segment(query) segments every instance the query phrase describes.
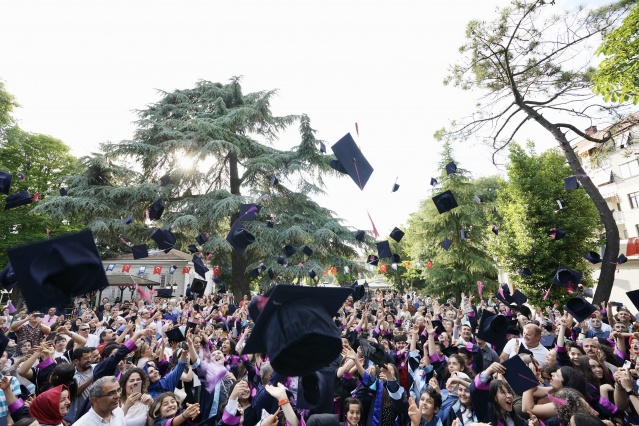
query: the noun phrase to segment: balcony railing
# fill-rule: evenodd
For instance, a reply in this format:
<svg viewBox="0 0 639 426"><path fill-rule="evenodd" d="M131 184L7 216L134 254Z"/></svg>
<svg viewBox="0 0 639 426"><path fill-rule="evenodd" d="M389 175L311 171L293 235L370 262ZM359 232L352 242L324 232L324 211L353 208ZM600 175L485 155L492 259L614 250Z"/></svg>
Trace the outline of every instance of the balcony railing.
<svg viewBox="0 0 639 426"><path fill-rule="evenodd" d="M624 213L620 211L616 211L614 212L613 213L614 218L616 222L617 223L624 223L625 221Z"/></svg>

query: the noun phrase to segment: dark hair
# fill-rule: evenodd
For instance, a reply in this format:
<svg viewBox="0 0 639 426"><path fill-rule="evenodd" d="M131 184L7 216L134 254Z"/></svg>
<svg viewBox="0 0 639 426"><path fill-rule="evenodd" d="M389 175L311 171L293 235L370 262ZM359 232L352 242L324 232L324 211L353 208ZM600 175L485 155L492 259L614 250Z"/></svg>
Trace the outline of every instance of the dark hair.
<svg viewBox="0 0 639 426"><path fill-rule="evenodd" d="M438 409L441 407L442 403L442 397L440 393L435 389L431 387L428 387L423 393L427 394L429 396L433 399L434 407L434 408Z"/></svg>
<svg viewBox="0 0 639 426"><path fill-rule="evenodd" d="M449 357L449 361L454 358L460 365L461 369L460 371L468 375L471 379L475 376L474 372L469 369L466 363L464 358L457 354L453 354ZM448 368L443 368L443 371L441 372L440 385L445 384L448 379L450 378L451 374Z"/></svg>
<svg viewBox="0 0 639 426"><path fill-rule="evenodd" d="M600 381L592 371L591 369L590 362L591 358L587 355L583 355L579 357L579 366L581 373L586 381L593 385L598 387L601 385ZM600 363L596 360L593 360L598 363Z"/></svg>
<svg viewBox="0 0 639 426"><path fill-rule="evenodd" d="M121 400L126 402L127 397L131 395L126 395L126 383L130 377L134 373L138 373L142 381L141 393L143 394L147 393L149 383L149 379L143 369L137 368L133 368L126 371L120 376L119 383L122 390L121 395Z"/></svg>
<svg viewBox="0 0 639 426"><path fill-rule="evenodd" d="M582 426L603 426L606 424L602 420L590 414L582 413L577 413L573 414L574 423Z"/></svg>
<svg viewBox="0 0 639 426"><path fill-rule="evenodd" d="M69 399L72 400L77 396L78 385L76 380L74 377L76 371L74 364L63 363L58 365L54 368L50 374L49 378L49 382L52 388L60 385L64 385L68 387L69 391Z"/></svg>
<svg viewBox="0 0 639 426"><path fill-rule="evenodd" d="M574 368L566 366L562 366L560 370L562 377L562 383L563 387L571 388L579 392L584 398L587 394L587 387L585 379Z"/></svg>
<svg viewBox="0 0 639 426"><path fill-rule="evenodd" d="M162 403L163 399L167 397L172 397L177 402L178 408L178 413L182 412L179 407L180 405L180 398L172 392L163 392L154 399L149 409L148 415L155 421L161 417L160 410Z"/></svg>
<svg viewBox="0 0 639 426"><path fill-rule="evenodd" d="M80 347L74 350L73 351L71 357L72 361L75 360L80 360L83 356L85 354L89 354L96 348L90 347L85 347Z"/></svg>
<svg viewBox="0 0 639 426"><path fill-rule="evenodd" d="M116 342L110 342L104 346L101 356L103 360L109 357L111 353L114 349L118 349L120 346L120 344Z"/></svg>
<svg viewBox="0 0 639 426"><path fill-rule="evenodd" d="M358 406L360 411L360 415L363 415L363 405L362 403L359 399L355 398L349 397L344 400L343 409L343 411L344 419L346 419L346 413L348 412L351 405L356 405Z"/></svg>
<svg viewBox="0 0 639 426"><path fill-rule="evenodd" d="M31 417L25 417L14 423L12 424L15 426L28 426L37 421L35 418Z"/></svg>
<svg viewBox="0 0 639 426"><path fill-rule="evenodd" d="M514 409L511 412L505 413L501 410L497 401L497 395L500 390L503 392L510 393L514 398L516 394L508 383L508 382L501 380L492 380L489 389L489 396L490 410L492 410L493 418L493 423L496 424L500 422L503 424L508 424L507 417L509 417L516 426L525 426L520 423L519 417L516 413Z"/></svg>

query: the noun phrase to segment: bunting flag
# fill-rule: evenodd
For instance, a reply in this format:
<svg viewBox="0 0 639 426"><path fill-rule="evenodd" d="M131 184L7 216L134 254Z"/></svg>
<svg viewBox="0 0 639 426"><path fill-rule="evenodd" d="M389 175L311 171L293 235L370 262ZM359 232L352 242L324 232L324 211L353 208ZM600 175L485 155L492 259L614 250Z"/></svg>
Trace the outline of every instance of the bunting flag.
<svg viewBox="0 0 639 426"><path fill-rule="evenodd" d="M629 238L627 244L626 252L626 256L636 255L639 254L639 238L634 237L636 238Z"/></svg>
<svg viewBox="0 0 639 426"><path fill-rule="evenodd" d="M344 273L348 274L350 271L349 267L347 266L345 266L344 269Z"/></svg>
<svg viewBox="0 0 639 426"><path fill-rule="evenodd" d="M337 268L333 266L330 268L330 272L332 275L336 275L337 273Z"/></svg>
<svg viewBox="0 0 639 426"><path fill-rule="evenodd" d="M391 264L391 269L392 267L395 271L396 270L398 269L398 265L396 263L392 263L394 264Z"/></svg>
<svg viewBox="0 0 639 426"><path fill-rule="evenodd" d="M154 266L153 275L161 275L162 267L163 266Z"/></svg>
<svg viewBox="0 0 639 426"><path fill-rule="evenodd" d="M129 273L130 271L131 265L126 264L122 266L122 271L120 272L124 272Z"/></svg>
<svg viewBox="0 0 639 426"><path fill-rule="evenodd" d="M32 198L33 201L35 202L39 201L40 193L38 192L36 192L34 196Z"/></svg>
<svg viewBox="0 0 639 426"><path fill-rule="evenodd" d="M214 266L213 271L215 276L221 276L221 268L218 266Z"/></svg>
<svg viewBox="0 0 639 426"><path fill-rule="evenodd" d="M372 265L367 265L369 272L374 272L374 266Z"/></svg>
<svg viewBox="0 0 639 426"><path fill-rule="evenodd" d="M7 306L9 314L14 314L17 310L12 303L12 302L9 298L8 303L8 305Z"/></svg>
<svg viewBox="0 0 639 426"><path fill-rule="evenodd" d="M421 269L422 265L421 266L421 262L416 262L416 268Z"/></svg>
<svg viewBox="0 0 639 426"><path fill-rule="evenodd" d="M432 260L431 262L430 260L426 262L426 265L428 269L431 269L433 265Z"/></svg>
<svg viewBox="0 0 639 426"><path fill-rule="evenodd" d="M378 238L379 236L379 234L373 221L371 217L369 212L367 212L370 222L371 222L373 234L375 238Z"/></svg>
<svg viewBox="0 0 639 426"><path fill-rule="evenodd" d="M382 264L381 266L380 264L380 271L381 273L385 273L387 272L387 268L386 264Z"/></svg>
<svg viewBox="0 0 639 426"><path fill-rule="evenodd" d="M192 268L188 267L183 267L182 272L182 274L188 274L190 273L190 269Z"/></svg>
<svg viewBox="0 0 639 426"><path fill-rule="evenodd" d="M152 291L148 289L137 286L136 290L141 299L149 303L153 302L152 301Z"/></svg>

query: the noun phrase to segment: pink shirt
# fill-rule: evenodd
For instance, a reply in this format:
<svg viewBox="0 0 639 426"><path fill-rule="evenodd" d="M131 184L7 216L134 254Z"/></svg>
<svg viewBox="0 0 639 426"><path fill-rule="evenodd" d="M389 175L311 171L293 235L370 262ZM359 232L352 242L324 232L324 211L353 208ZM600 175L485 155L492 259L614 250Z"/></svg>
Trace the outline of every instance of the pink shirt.
<svg viewBox="0 0 639 426"><path fill-rule="evenodd" d="M42 317L42 324L49 326L51 326L56 323L58 316L55 315L51 317L47 314L46 313L43 319Z"/></svg>

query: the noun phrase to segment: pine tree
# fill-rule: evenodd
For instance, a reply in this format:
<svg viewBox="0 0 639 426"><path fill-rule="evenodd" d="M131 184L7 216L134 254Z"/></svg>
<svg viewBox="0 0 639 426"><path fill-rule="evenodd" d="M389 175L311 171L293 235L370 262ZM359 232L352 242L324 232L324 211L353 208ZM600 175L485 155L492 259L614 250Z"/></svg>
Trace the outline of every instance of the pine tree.
<svg viewBox="0 0 639 426"><path fill-rule="evenodd" d="M203 253L211 253L210 265L231 265L223 270L223 276L237 296L249 293L250 271L263 263L286 281L313 283L308 274L311 269L319 276L326 265L348 265L354 270L355 247L361 244L354 239L352 231L342 225L332 212L313 202L311 196L323 191L323 173L337 173L329 167L330 156L322 155L309 118L304 115L273 116L269 104L276 91L265 91L243 94L239 78L234 78L227 84L200 81L194 88L163 93L160 101L139 112L138 128L132 140L102 145L102 153L82 160L87 172L69 179L69 197L57 197L40 207L63 218L66 214L81 215L98 236L100 247L105 254L129 252L128 243L150 242L150 224L145 221L145 211L158 197L165 201L165 209L160 221L152 223L154 227L171 227L177 239L176 249L185 250L202 231L210 234L209 240L200 248ZM257 220L242 222L257 239L241 257L224 238L239 215L241 203L255 203L261 206ZM280 134L295 123L299 124L300 144L289 150L279 150L274 146ZM288 260L287 269L277 264L277 257L286 244L293 244L299 251ZM300 250L306 243L315 252L309 258ZM134 216L134 224L124 225L120 219L128 215ZM163 176L170 176L170 184L160 185ZM258 280L264 284L269 278L263 273ZM185 159L191 158L191 167L184 168ZM280 181L277 185L270 185L274 176ZM275 226L268 228L266 220L271 220Z"/></svg>
<svg viewBox="0 0 639 426"><path fill-rule="evenodd" d="M409 230L406 236L408 249L413 261L424 264L426 260L432 260L432 268L423 268L423 275L426 281L426 291L437 296L459 297L461 292L477 294L477 281L482 281L486 295L497 287L497 268L487 249L488 240L496 236L491 232L495 214L495 201L501 180L495 177L476 179L472 179L468 171L458 168L458 172L448 175L444 172L438 177L439 187L433 191L432 196L444 191L451 190L459 206L440 215L430 197L422 201L419 210L411 215L409 221ZM447 142L441 155L440 169L444 171L445 165L454 160L451 145ZM447 252L441 246L441 242L446 238L452 240L452 245ZM461 240L461 230L467 231L467 239ZM481 197L481 204L474 200L475 196Z"/></svg>

